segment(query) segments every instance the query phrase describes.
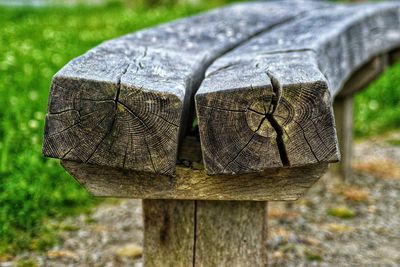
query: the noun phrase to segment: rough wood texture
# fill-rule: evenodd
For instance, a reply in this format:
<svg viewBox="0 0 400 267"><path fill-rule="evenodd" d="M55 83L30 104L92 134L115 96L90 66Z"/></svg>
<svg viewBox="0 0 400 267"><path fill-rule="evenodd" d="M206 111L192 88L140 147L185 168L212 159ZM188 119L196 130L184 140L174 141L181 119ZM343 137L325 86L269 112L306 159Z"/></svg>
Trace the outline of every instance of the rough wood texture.
<svg viewBox="0 0 400 267"><path fill-rule="evenodd" d="M367 63L357 70L353 72L349 78L344 84L342 89L338 93L337 97L342 97L351 96L356 93L365 88L380 75L386 68L388 64L388 54L384 54L373 58Z"/></svg>
<svg viewBox="0 0 400 267"><path fill-rule="evenodd" d="M367 63L357 70L353 72L351 76L346 82L334 100L334 108L336 127L341 155L341 161L335 167L335 169L344 181L351 175L352 168L353 136L353 95L363 89L380 75L387 67L390 62L389 58L390 58L389 54L384 54L373 58Z"/></svg>
<svg viewBox="0 0 400 267"><path fill-rule="evenodd" d="M266 254L267 228L267 202L249 202L209 201L187 201L143 200L145 230L144 243L144 262L146 267L173 266L200 266L259 267L266 266L267 259Z"/></svg>
<svg viewBox="0 0 400 267"><path fill-rule="evenodd" d="M279 168L260 173L245 174L236 176L224 175L209 176L203 171L182 167L177 168L175 177L164 175L159 175L81 163L63 160L61 165L83 186L94 196L148 199L223 200L247 200L256 201L295 200L302 196L327 170L328 164L322 163L311 166L292 168Z"/></svg>
<svg viewBox="0 0 400 267"><path fill-rule="evenodd" d="M236 174L263 171L267 169L285 166L290 167L301 166L323 162L332 162L337 160L336 136L333 122L329 92L323 75L318 71L317 62L312 60L312 52L297 54L277 55L265 56L261 59L242 59L229 67L207 77L196 97L197 110L204 162L208 174ZM220 84L216 80L216 76L223 76ZM232 83L224 83L223 80L230 80ZM279 63L274 66L271 62Z"/></svg>
<svg viewBox="0 0 400 267"><path fill-rule="evenodd" d="M197 201L197 214L195 266L202 267L216 266L243 267L262 267L267 266L267 202L209 201Z"/></svg>
<svg viewBox="0 0 400 267"><path fill-rule="evenodd" d="M161 266L182 267L192 266L193 262L195 219L195 201L156 200L143 200L144 230L144 265L147 267L157 267Z"/></svg>
<svg viewBox="0 0 400 267"><path fill-rule="evenodd" d="M342 153L342 157L338 167L338 171L342 178L342 179L346 179L351 174L352 166L353 138L353 96L349 95L345 97L337 97L334 103L334 107L336 122L336 127L339 141L340 149Z"/></svg>
<svg viewBox="0 0 400 267"><path fill-rule="evenodd" d="M387 52L400 44L400 5L396 3L341 5L324 11L320 10L303 18L284 24L258 36L215 61L206 72L206 76L195 98L205 167L208 174L235 174L261 171L271 168L286 166L303 166L320 162L336 162L340 158L333 114L332 99L352 73L376 55Z"/></svg>
<svg viewBox="0 0 400 267"><path fill-rule="evenodd" d="M327 4L304 2L276 2L272 3L252 3L238 4L142 31L103 43L68 64L54 76L52 83L46 125L43 152L46 156L100 165L164 174L174 174L179 134L184 131L186 119L190 112L189 108L192 97L203 77L205 70L214 59L255 35L277 25L288 21L310 9L325 6Z"/></svg>

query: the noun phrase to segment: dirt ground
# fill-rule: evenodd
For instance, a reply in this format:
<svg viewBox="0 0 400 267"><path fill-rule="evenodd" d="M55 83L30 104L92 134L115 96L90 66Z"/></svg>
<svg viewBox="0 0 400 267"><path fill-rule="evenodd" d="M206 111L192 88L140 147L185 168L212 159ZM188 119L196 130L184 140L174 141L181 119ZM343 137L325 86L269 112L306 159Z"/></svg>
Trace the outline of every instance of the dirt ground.
<svg viewBox="0 0 400 267"><path fill-rule="evenodd" d="M301 200L294 202L274 202L269 204L269 230L268 249L270 266L400 266L400 131L382 137L356 142L354 154L354 172L345 183L331 173L324 176ZM60 244L45 253L24 253L12 261L0 263L0 267L15 266L17 261L35 262L40 266L141 266L143 227L141 209L141 202L137 200L113 200L97 206L92 214L69 218L62 222L64 231L60 232Z"/></svg>

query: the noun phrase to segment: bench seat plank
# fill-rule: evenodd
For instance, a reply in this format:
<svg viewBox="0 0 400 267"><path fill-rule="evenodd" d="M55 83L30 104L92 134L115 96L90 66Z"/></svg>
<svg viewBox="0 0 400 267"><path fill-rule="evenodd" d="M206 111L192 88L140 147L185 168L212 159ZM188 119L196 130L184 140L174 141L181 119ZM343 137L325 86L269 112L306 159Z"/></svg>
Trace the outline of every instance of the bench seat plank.
<svg viewBox="0 0 400 267"><path fill-rule="evenodd" d="M170 175L174 173L179 135L184 133L187 120L190 113L190 103L194 93L204 76L205 69L218 57L256 34L288 21L311 9L326 6L326 4L309 2L274 2L272 3L253 3L237 4L128 35L104 43L69 63L55 75L52 81L46 125L43 150L45 156L94 164Z"/></svg>
<svg viewBox="0 0 400 267"><path fill-rule="evenodd" d="M215 61L206 72L206 76L195 97L204 162L208 174L235 174L265 171L270 168L304 166L324 162L337 162L340 158L332 109L332 98L337 94L351 74L378 54L385 53L394 48L400 46L400 5L396 3L373 4L339 5L329 9L316 11L301 19L284 24L258 36Z"/></svg>

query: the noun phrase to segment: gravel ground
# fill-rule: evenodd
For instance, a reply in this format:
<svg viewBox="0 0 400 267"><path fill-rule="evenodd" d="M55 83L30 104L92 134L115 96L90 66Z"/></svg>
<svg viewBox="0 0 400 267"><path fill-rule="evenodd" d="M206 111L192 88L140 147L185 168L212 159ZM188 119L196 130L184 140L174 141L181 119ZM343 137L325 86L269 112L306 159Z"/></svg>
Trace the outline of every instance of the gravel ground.
<svg viewBox="0 0 400 267"><path fill-rule="evenodd" d="M303 199L295 202L275 202L269 204L269 238L268 243L269 261L271 266L400 266L400 132L390 134L386 136L355 143L354 172L345 183L331 173L324 176L307 194ZM43 266L142 266L141 257L142 250L141 246L143 231L141 208L141 202L137 200L115 200L99 205L91 215L83 215L65 220L60 234L61 244L42 254L28 253L19 256L12 261L0 263L1 267L16 266L18 262L28 262Z"/></svg>
<svg viewBox="0 0 400 267"><path fill-rule="evenodd" d="M65 229L60 234L60 244L46 252L39 254L34 252L21 254L11 262L0 263L0 267L11 266L17 266L22 263L27 264L26 266L52 266L56 267L77 266L132 266L137 267L142 266L141 261L143 230L141 201L137 200L112 200L98 206L91 215L83 214L74 218L69 218L62 222L61 228Z"/></svg>
<svg viewBox="0 0 400 267"><path fill-rule="evenodd" d="M324 176L307 194L304 198L293 203L271 203L269 207L269 237L270 265L276 266L400 266L400 146L391 144L400 140L400 133L393 133L388 136L356 143L354 157L354 173L345 183L331 173Z"/></svg>

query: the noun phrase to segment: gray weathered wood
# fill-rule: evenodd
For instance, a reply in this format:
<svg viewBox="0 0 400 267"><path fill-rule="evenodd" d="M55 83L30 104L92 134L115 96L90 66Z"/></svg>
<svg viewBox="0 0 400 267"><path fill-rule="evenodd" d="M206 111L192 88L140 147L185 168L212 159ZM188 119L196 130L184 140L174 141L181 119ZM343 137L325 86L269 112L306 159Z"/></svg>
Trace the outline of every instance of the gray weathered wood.
<svg viewBox="0 0 400 267"><path fill-rule="evenodd" d="M336 124L336 128L341 154L341 160L335 168L339 175L345 180L350 176L352 171L353 139L353 104L354 94L363 89L380 75L386 68L388 64L388 54L383 54L373 58L367 63L357 70L352 73L350 78L346 81L334 101L334 111Z"/></svg>
<svg viewBox="0 0 400 267"><path fill-rule="evenodd" d="M384 54L375 57L365 64L360 68L354 71L349 78L344 84L342 88L338 93L337 97L342 97L351 96L356 93L365 88L381 74L386 69L388 62L388 54Z"/></svg>
<svg viewBox="0 0 400 267"><path fill-rule="evenodd" d="M344 180L350 176L352 168L353 136L353 95L348 95L344 97L339 97L335 98L334 105L334 109L336 122L336 126L337 132L341 154L341 160L339 164L338 169L340 175Z"/></svg>
<svg viewBox="0 0 400 267"><path fill-rule="evenodd" d="M320 162L336 162L340 159L332 107L332 99L352 73L376 55L384 53L400 45L400 5L396 3L341 5L323 11L319 11L292 22L286 23L258 36L215 61L206 72L206 76L195 97L205 168L209 174L227 173L232 174L261 171L271 168L286 166L303 166Z"/></svg>
<svg viewBox="0 0 400 267"><path fill-rule="evenodd" d="M195 266L204 267L214 266L245 267L262 267L267 266L267 202L215 201L197 201L197 216Z"/></svg>
<svg viewBox="0 0 400 267"><path fill-rule="evenodd" d="M192 266L193 262L195 219L195 201L156 200L143 200L144 232L144 265L147 267L157 267L161 266L182 267Z"/></svg>
<svg viewBox="0 0 400 267"><path fill-rule="evenodd" d="M344 171L349 171L351 150L352 94L375 78L387 61L384 57L374 57L399 45L399 4L340 6L290 22L298 14L317 5L304 3L288 8L287 4L275 3L271 4L244 5L237 9L233 7L126 36L103 44L68 65L54 77L47 118L44 151L46 155L61 158L64 168L94 195L143 198L145 234L144 239L144 262L146 266L266 266L267 214L266 200L296 200L326 171L329 162L338 161L339 155L332 109L332 99L342 87L344 98L336 97L337 127L341 142ZM201 80L206 67L215 59L250 37L273 26L277 27L217 60L209 69L202 87L196 97L201 137L207 172L179 166L173 176L177 154L178 135L183 133L193 94ZM273 16L263 17L262 7L268 7ZM199 161L198 147L194 146L195 162ZM388 54L390 62L399 55L395 52ZM242 200L238 201L213 201L209 200Z"/></svg>
<svg viewBox="0 0 400 267"><path fill-rule="evenodd" d="M218 201L189 201L143 200L145 233L144 238L144 262L146 267L171 266L200 266L259 267L266 266L267 260L266 252L267 230L267 202Z"/></svg>
<svg viewBox="0 0 400 267"><path fill-rule="evenodd" d="M295 200L302 196L326 171L328 167L326 163L317 164L310 166L291 168L281 168L270 170L260 173L244 174L235 176L225 175L208 176L204 171L183 167L177 167L175 177L133 171L63 160L61 165L83 185L93 196L134 198L143 199L162 199L237 200L269 201L274 200Z"/></svg>
<svg viewBox="0 0 400 267"><path fill-rule="evenodd" d="M284 23L310 9L327 6L323 3L297 2L274 2L272 3L252 3L238 4L219 9L197 16L180 20L153 28L140 31L102 44L69 63L53 77L52 82L43 148L44 155L57 158L100 165L164 174L174 174L179 134L184 132L185 123L190 112L190 102L196 89L204 76L205 69L214 59L255 35L279 24Z"/></svg>

